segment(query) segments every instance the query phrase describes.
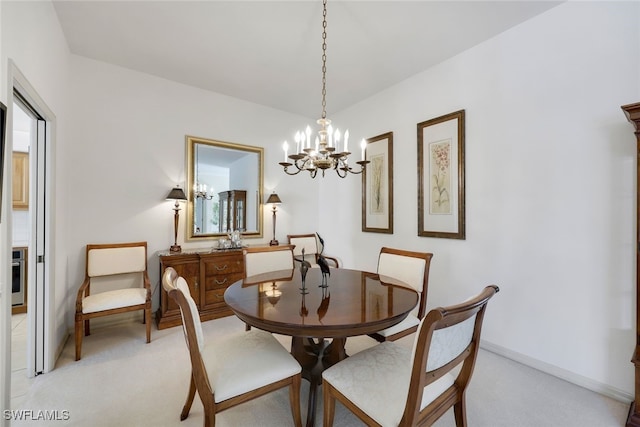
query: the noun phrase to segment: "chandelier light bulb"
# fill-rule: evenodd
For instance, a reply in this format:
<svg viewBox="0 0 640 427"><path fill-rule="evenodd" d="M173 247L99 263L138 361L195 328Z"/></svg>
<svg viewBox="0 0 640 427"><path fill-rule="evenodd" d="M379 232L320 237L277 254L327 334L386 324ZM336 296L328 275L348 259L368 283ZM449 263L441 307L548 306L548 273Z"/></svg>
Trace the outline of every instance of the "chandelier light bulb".
<svg viewBox="0 0 640 427"><path fill-rule="evenodd" d="M348 128L345 132L344 137L344 151L345 153L349 153L348 148L348 140L349 136L349 132Z"/></svg>

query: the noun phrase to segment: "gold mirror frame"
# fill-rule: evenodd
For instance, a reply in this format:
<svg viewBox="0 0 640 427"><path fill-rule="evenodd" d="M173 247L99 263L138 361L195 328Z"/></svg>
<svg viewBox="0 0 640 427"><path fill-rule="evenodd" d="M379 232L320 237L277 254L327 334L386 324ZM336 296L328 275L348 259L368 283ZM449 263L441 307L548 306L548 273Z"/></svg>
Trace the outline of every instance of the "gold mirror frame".
<svg viewBox="0 0 640 427"><path fill-rule="evenodd" d="M233 184L229 182L230 188L214 188L214 193L227 192L231 190L241 190L246 191L246 202L245 215L249 212L255 212L255 223L258 229L253 229L241 231L243 237L259 238L263 236L263 205L262 201L263 191L264 148L191 136L186 135L187 159L187 179L186 228L186 239L190 241L199 240L216 239L227 235L227 231L215 232L197 232L196 227L197 221L195 217L196 211L196 185L198 181L198 157L199 147L209 147L220 150L221 157L236 153L254 154L258 156L258 168L256 188L233 188Z"/></svg>

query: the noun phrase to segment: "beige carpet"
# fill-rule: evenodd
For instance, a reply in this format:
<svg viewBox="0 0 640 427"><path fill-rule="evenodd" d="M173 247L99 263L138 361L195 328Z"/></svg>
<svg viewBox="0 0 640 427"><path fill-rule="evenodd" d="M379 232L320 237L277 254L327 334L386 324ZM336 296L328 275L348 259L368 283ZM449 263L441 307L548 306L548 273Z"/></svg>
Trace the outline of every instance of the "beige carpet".
<svg viewBox="0 0 640 427"><path fill-rule="evenodd" d="M12 426L168 426L194 427L203 425L203 411L197 396L188 419L180 423L179 416L188 389L190 370L188 355L181 328L173 328L160 331L152 329L152 343L144 344L144 327L139 323L93 329L91 337L85 337L82 360L75 363L73 342L70 338L54 371L29 380L27 393L15 400L14 409L28 410L38 417L38 411L56 411L60 418L69 419L53 421L12 421ZM629 406L481 349L467 399L468 420L471 427L527 427L611 427L624 425ZM217 427L285 426L292 425L287 391L284 389L218 414L216 422ZM206 340L213 340L226 334L244 331L244 324L233 316L203 323ZM351 427L364 425L342 406L338 404L334 425ZM351 354L373 345L375 341L367 337L354 337L347 341L347 352ZM451 410L436 423L436 427L455 426L453 415ZM303 380L302 397L303 416L306 420L306 402L309 384ZM319 393L316 426L322 426L322 399ZM412 337L407 337L401 344L410 346ZM288 337L277 337L288 347Z"/></svg>

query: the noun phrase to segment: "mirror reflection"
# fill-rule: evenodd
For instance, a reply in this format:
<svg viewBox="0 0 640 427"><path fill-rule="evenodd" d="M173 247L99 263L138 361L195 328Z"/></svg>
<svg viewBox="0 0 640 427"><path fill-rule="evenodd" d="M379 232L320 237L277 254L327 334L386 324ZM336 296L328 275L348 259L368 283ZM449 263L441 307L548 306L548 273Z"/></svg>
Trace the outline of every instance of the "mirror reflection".
<svg viewBox="0 0 640 427"><path fill-rule="evenodd" d="M187 210L188 239L216 238L222 236L240 233L244 236L262 236L262 225L261 204L262 192L263 148L187 136L188 166L188 186L189 190Z"/></svg>

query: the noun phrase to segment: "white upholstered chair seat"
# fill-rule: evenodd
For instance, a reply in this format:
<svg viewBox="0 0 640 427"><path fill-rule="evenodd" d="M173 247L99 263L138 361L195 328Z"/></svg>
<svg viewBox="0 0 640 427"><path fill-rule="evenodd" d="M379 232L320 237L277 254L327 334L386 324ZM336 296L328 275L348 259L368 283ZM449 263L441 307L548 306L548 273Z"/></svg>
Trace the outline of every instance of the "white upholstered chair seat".
<svg viewBox="0 0 640 427"><path fill-rule="evenodd" d="M131 288L127 289L122 289L104 292L85 297L82 301L82 313L93 313L105 310L109 310L121 307L131 306L145 304L147 292L145 288Z"/></svg>
<svg viewBox="0 0 640 427"><path fill-rule="evenodd" d="M383 337L388 337L406 330L411 328L416 327L420 324L420 321L414 314L410 313L404 320L397 324L389 328L380 331L377 333Z"/></svg>
<svg viewBox="0 0 640 427"><path fill-rule="evenodd" d="M323 372L323 380L327 381L358 407L382 426L397 426L401 420L407 399L412 367L412 351L406 347L389 342L385 342L355 354L335 365ZM454 383L455 375L447 374L425 388L422 401L421 408L425 407L439 395Z"/></svg>
<svg viewBox="0 0 640 427"><path fill-rule="evenodd" d="M205 344L202 354L203 361L207 370L216 403L248 392L297 374L301 372L301 368L299 364L279 342L269 333L259 330L252 330L241 334L232 336L226 339Z"/></svg>

